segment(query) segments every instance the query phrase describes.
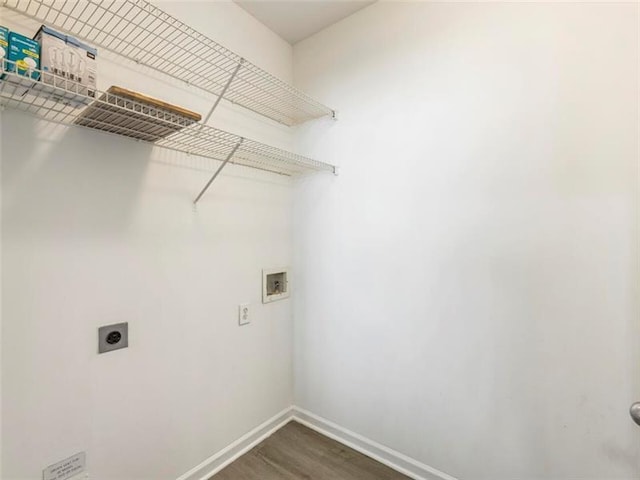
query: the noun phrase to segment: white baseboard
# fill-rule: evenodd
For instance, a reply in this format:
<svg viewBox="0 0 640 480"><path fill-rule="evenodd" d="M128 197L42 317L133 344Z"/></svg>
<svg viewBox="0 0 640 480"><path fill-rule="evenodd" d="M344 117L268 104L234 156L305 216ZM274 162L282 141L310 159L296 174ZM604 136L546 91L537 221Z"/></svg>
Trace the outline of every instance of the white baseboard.
<svg viewBox="0 0 640 480"><path fill-rule="evenodd" d="M354 432L348 430L330 421L297 407L293 407L293 420L302 424L359 452L415 480L458 480L452 476L420 462Z"/></svg>
<svg viewBox="0 0 640 480"><path fill-rule="evenodd" d="M291 421L296 421L365 455L415 480L457 480L456 478L360 435L312 413L298 407L290 407L285 409L210 457L194 468L180 476L177 480L207 480L232 462Z"/></svg>
<svg viewBox="0 0 640 480"><path fill-rule="evenodd" d="M216 473L221 470L232 462L291 421L293 414L293 407L288 407L238 439L181 476L176 480L207 480Z"/></svg>

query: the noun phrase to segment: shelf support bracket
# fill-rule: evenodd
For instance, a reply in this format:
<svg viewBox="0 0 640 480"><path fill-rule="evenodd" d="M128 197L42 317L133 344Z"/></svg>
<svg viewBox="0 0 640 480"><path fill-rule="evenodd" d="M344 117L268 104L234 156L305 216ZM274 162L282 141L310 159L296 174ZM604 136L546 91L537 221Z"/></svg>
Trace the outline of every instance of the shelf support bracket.
<svg viewBox="0 0 640 480"><path fill-rule="evenodd" d="M220 173L227 164L231 159L243 142L245 138L240 138L240 140L238 141L222 163L218 168L199 194L194 201L194 205L197 203Z"/></svg>
<svg viewBox="0 0 640 480"><path fill-rule="evenodd" d="M216 109L222 99L226 93L232 82L235 78L240 69L244 63L246 59L241 58L224 87L216 99L213 105L202 123L203 125L207 124L210 118Z"/></svg>

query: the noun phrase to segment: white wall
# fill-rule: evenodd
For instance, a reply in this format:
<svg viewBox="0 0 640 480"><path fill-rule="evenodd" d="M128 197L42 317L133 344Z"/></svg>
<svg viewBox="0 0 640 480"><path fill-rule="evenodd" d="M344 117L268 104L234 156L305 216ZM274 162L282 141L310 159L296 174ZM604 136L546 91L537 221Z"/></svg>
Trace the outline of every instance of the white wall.
<svg viewBox="0 0 640 480"><path fill-rule="evenodd" d="M89 478L101 480L174 479L292 403L291 316L289 302L261 305L261 268L291 264L291 185L281 177L232 166L218 179L194 211L191 202L217 166L216 162L153 149L148 145L85 130L59 128L7 110L2 115L2 277L2 428L3 480L39 479L43 468L78 451L87 451ZM233 3L163 3L163 7L285 80L291 80L291 47ZM100 88L115 84L149 93L206 114L214 99L146 72L152 79L120 67L100 51ZM224 105L213 117L212 124L281 147L291 146L291 131L243 110ZM97 326L129 321L130 349L97 356ZM253 324L237 327L237 305L251 301ZM30 33L35 26L3 10L3 21Z"/></svg>
<svg viewBox="0 0 640 480"><path fill-rule="evenodd" d="M628 405L640 398L638 278L638 6L633 4L557 3L444 3L397 2L376 4L294 46L294 74L297 85L339 110L340 121L311 124L299 130L302 152L342 166L338 179L319 177L298 183L294 202L295 326L295 402L299 406L459 478L473 480L640 478L638 430L628 417Z"/></svg>

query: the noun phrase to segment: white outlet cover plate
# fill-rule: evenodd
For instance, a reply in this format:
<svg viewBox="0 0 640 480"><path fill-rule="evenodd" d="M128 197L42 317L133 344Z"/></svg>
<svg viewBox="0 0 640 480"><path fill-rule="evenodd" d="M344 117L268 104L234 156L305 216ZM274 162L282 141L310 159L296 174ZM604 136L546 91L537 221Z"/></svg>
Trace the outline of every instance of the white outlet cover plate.
<svg viewBox="0 0 640 480"><path fill-rule="evenodd" d="M239 316L239 325L245 325L250 323L251 321L250 316L251 312L250 310L250 306L249 302L244 304L240 304L238 312Z"/></svg>

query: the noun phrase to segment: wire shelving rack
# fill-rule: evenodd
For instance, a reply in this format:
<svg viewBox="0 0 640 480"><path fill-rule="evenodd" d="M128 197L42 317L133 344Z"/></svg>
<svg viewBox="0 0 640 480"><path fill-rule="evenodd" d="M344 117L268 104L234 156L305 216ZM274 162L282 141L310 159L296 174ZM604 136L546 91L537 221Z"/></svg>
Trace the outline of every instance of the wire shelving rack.
<svg viewBox="0 0 640 480"><path fill-rule="evenodd" d="M86 88L67 79L46 73L52 84L45 83L16 73L6 72L4 80L0 80L0 103L2 107L23 111L42 119L65 125L72 125L95 129L110 133L129 137L168 149L218 160L223 162L207 185L208 186L227 163L240 165L288 176L314 172L335 172L334 166L252 140L200 123L195 123L164 109L159 109L105 92L96 92L96 98L87 96ZM149 140L156 137L153 132L174 132L155 141ZM88 106L102 115L82 115Z"/></svg>
<svg viewBox="0 0 640 480"><path fill-rule="evenodd" d="M290 126L325 116L336 116L333 110L267 72L155 6L144 0L4 0L3 6L72 35L79 37L90 43L202 89L274 120Z"/></svg>

